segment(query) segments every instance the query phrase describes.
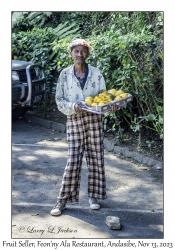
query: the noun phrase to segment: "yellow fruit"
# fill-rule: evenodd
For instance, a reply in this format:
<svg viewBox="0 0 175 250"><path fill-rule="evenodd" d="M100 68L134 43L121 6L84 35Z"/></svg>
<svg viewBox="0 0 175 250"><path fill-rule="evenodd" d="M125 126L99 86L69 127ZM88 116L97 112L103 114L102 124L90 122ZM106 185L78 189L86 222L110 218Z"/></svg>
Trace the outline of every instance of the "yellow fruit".
<svg viewBox="0 0 175 250"><path fill-rule="evenodd" d="M105 103L106 102L102 102L102 101L97 104L99 105L104 105Z"/></svg>
<svg viewBox="0 0 175 250"><path fill-rule="evenodd" d="M94 102L97 103L101 101L101 98L98 98L94 99Z"/></svg>
<svg viewBox="0 0 175 250"><path fill-rule="evenodd" d="M97 106L99 104L94 102L90 105L93 106Z"/></svg>
<svg viewBox="0 0 175 250"><path fill-rule="evenodd" d="M109 103L107 102L112 102L112 100L113 99L109 98L104 102Z"/></svg>
<svg viewBox="0 0 175 250"><path fill-rule="evenodd" d="M126 98L128 95L128 93L123 93L125 94L120 94L121 99L122 98Z"/></svg>
<svg viewBox="0 0 175 250"><path fill-rule="evenodd" d="M93 101L93 98L89 96L85 98L85 103L89 105L91 105Z"/></svg>
<svg viewBox="0 0 175 250"><path fill-rule="evenodd" d="M115 95L117 96L121 94L122 94L126 93L122 90L118 90Z"/></svg>
<svg viewBox="0 0 175 250"><path fill-rule="evenodd" d="M116 92L117 92L116 89L110 89L112 90L108 90L108 94L109 93L115 96Z"/></svg>
<svg viewBox="0 0 175 250"><path fill-rule="evenodd" d="M89 99L93 100L93 97L92 96L88 96L84 99L87 100L85 99Z"/></svg>
<svg viewBox="0 0 175 250"><path fill-rule="evenodd" d="M94 97L94 101L95 100L99 98L99 95L98 95Z"/></svg>
<svg viewBox="0 0 175 250"><path fill-rule="evenodd" d="M87 105L91 105L92 103L93 102L89 99L90 100L86 100L85 102Z"/></svg>
<svg viewBox="0 0 175 250"><path fill-rule="evenodd" d="M114 100L117 101L117 100L121 100L122 99L119 94L118 96L116 96Z"/></svg>
<svg viewBox="0 0 175 250"><path fill-rule="evenodd" d="M104 97L100 94L94 99L97 100L99 100Z"/></svg>

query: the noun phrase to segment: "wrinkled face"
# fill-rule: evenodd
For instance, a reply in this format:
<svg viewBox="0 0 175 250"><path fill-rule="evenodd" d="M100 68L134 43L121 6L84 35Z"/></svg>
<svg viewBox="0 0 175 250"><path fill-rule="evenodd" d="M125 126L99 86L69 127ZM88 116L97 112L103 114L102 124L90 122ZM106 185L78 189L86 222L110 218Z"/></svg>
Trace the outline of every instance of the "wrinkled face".
<svg viewBox="0 0 175 250"><path fill-rule="evenodd" d="M75 64L84 64L89 54L89 52L88 48L82 45L78 45L74 47L73 48L70 54L71 54L72 59L73 59Z"/></svg>

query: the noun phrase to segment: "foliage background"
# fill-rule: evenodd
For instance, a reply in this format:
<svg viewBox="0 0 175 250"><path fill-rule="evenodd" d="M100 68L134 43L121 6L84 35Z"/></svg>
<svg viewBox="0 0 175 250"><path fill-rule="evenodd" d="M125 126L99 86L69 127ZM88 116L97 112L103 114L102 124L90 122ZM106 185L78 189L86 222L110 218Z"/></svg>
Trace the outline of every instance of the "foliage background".
<svg viewBox="0 0 175 250"><path fill-rule="evenodd" d="M145 142L150 149L156 139L162 146L163 134L163 12L14 12L12 15L12 58L15 59L31 61L42 65L45 71L47 78L47 99L52 99L55 87L60 71L72 63L67 47L72 39L81 37L86 39L92 45L93 49L91 54L88 59L88 63L99 68L102 72L106 81L107 89L114 88L120 88L132 94L134 98L133 102L119 112L113 113L105 119L105 128L115 132L116 140L123 140L125 132L129 130L138 135L138 145L141 149L142 135L147 131L151 134L150 139Z"/></svg>

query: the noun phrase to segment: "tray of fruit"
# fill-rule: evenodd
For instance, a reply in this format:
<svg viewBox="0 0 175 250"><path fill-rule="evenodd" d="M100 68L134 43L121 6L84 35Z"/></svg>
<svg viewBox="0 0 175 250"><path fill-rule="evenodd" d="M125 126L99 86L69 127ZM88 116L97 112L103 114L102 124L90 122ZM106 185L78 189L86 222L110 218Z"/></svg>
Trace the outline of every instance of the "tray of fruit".
<svg viewBox="0 0 175 250"><path fill-rule="evenodd" d="M133 99L132 95L128 93L124 92L124 90L120 90L113 89L109 90L105 90L93 97L91 96L86 97L84 101L81 102L82 108L83 109L87 110L93 113L102 114L110 111L111 109L111 105L115 103L118 107L126 106L128 102L132 101Z"/></svg>

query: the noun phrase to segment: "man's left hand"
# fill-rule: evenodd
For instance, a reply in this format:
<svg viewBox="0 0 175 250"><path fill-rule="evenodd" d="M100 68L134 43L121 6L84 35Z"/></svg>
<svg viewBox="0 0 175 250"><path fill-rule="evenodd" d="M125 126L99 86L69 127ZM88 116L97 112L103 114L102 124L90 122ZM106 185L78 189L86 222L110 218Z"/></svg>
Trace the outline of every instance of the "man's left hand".
<svg viewBox="0 0 175 250"><path fill-rule="evenodd" d="M120 106L119 108L116 104L112 104L111 106L111 110L110 113L115 112L120 110Z"/></svg>

